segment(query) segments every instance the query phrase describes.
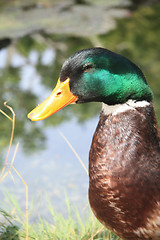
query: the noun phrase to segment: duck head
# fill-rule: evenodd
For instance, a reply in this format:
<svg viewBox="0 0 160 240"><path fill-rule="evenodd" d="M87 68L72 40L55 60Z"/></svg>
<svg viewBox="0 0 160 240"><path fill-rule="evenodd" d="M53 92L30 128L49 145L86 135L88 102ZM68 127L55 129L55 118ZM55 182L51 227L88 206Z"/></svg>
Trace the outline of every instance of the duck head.
<svg viewBox="0 0 160 240"><path fill-rule="evenodd" d="M141 70L133 63L131 61L120 55L103 48L92 48L79 51L75 53L64 62L60 74L56 87L48 98L29 113L27 117L33 121L45 119L67 105L73 103L82 103L95 101L96 102L103 102L109 105L121 104L126 102L130 99L137 101L145 100L150 101L152 100L152 93Z"/></svg>

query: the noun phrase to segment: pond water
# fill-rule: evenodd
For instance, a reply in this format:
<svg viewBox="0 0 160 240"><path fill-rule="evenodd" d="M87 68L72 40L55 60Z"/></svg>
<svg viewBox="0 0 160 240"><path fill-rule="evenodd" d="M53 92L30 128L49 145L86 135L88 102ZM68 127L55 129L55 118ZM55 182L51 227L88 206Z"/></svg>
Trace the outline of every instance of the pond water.
<svg viewBox="0 0 160 240"><path fill-rule="evenodd" d="M29 202L30 210L33 210L32 219L36 220L39 215L49 220L47 198L49 198L55 210L63 214L66 214L65 196L67 195L71 203L80 209L84 209L88 204L88 176L80 163L59 132L62 132L77 152L88 169L88 156L91 142L98 120L98 115L102 106L96 103L88 104L83 104L68 106L44 121L35 123L29 121L26 116L34 107L48 96L55 85L58 78L61 67L66 58L76 51L84 48L93 47L93 43L87 38L51 34L46 36L41 33L36 33L15 39L8 47L1 49L0 54L0 108L10 116L10 111L3 105L4 101L8 100L16 115L16 122L13 145L12 145L8 161L11 162L17 142L19 142L19 147L14 162L14 166L21 175L27 184L29 189ZM98 37L98 40L104 47L122 54L138 64L143 71L154 93L154 102L158 121L160 118L160 83L159 79L160 71L159 65L160 59L159 53L160 43L157 39L160 37L159 20L160 5L151 6L142 6L125 19L118 21L117 29L107 34L103 34ZM11 208L8 193L15 196L23 210L25 209L25 187L20 178L12 171L14 181L9 174L0 185L0 207ZM4 163L8 148L11 131L11 123L6 117L0 114L0 132L1 136L0 141L0 165Z"/></svg>
<svg viewBox="0 0 160 240"><path fill-rule="evenodd" d="M84 164L88 169L88 155L93 133L98 120L98 116L81 125L74 119L57 127L46 127L44 132L46 139L46 146L45 150L35 151L32 155L28 156L24 154L21 142L14 162L14 166L18 172L22 175L29 188L29 203L32 199L34 203L34 213L32 217L35 219L39 215L42 217L48 218L47 199L50 199L55 210L64 214L66 213L65 198L67 196L72 205L76 206L79 210L84 208L88 203L88 177L85 171L73 152L69 147L60 134L60 130L65 135L79 155ZM0 187L1 192L0 197L1 199L5 199L5 187L10 194L16 197L22 209L25 209L25 187L21 180L13 172L15 183L13 182L11 177L8 176L3 182L3 186ZM11 150L11 154L12 156L15 149L14 145ZM9 201L6 198L6 203Z"/></svg>
<svg viewBox="0 0 160 240"><path fill-rule="evenodd" d="M15 141L10 151L8 162L12 161L17 141L19 145L14 162L14 166L21 175L28 186L29 192L29 205L33 199L34 205L34 211L33 220L39 215L42 217L48 218L47 203L47 198L51 201L55 210L65 214L66 212L65 201L66 195L71 203L81 209L88 205L88 176L77 158L69 147L67 143L61 135L61 133L67 138L77 152L88 170L88 155L93 133L98 121L98 115L80 124L75 116L70 121L65 121L65 117L61 117L62 123L56 124L56 126L44 126L44 122L30 122L26 117L26 113L22 117L22 121L24 121L24 125L19 130L19 120L22 114L18 111L21 109L13 109L16 113ZM38 98L38 101L41 101L48 96L50 92L41 82L41 77L38 73L35 67L38 61L38 52L34 51L31 51L27 59L23 56L17 53L13 54L10 60L10 66L14 69L19 69L19 74L20 78L18 84L19 90L26 93L28 90ZM13 180L11 176L5 178L0 186L0 198L3 202L3 206L10 205L11 202L6 191L11 195L15 197L23 210L25 209L25 187L21 179L12 171ZM55 54L53 49L46 49L42 52L40 61L43 66L49 66L54 63ZM1 72L3 72L6 64L7 55L9 50L3 50L0 52ZM42 140L39 147L39 134L35 141L37 141L36 146L32 137L32 133L36 129L41 130ZM9 137L10 130L9 127L11 124L8 120L1 116L8 126L8 131L7 136ZM4 159L7 154L7 150L5 147L3 153ZM25 138L29 131L31 134L25 141ZM27 102L24 102L22 107L25 108ZM20 101L18 100L15 94L16 102ZM5 141L2 137L1 142ZM94 108L94 103L91 107ZM18 131L18 137L16 135Z"/></svg>

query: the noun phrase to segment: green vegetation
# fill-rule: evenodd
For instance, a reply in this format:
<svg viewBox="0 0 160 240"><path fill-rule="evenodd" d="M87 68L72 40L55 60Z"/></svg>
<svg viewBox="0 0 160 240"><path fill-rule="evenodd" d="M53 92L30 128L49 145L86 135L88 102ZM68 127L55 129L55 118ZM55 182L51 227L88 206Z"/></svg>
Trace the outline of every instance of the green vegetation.
<svg viewBox="0 0 160 240"><path fill-rule="evenodd" d="M80 215L79 211L71 208L70 204L67 198L66 199L67 216L65 217L55 212L50 202L48 202L50 218L51 219L50 223L43 219L39 218L38 223L29 223L29 240L33 239L38 240L72 240L70 239L77 240L103 240L107 239L118 240L119 238L114 235L103 227L93 215L89 209L85 210L87 216L83 220ZM12 211L8 210L10 214L8 212L1 209L0 212L4 219L4 221L0 223L0 240L21 240L26 238L26 234L25 217L16 199L12 197L8 194L9 203L8 206L12 207ZM34 205L31 207L34 208Z"/></svg>

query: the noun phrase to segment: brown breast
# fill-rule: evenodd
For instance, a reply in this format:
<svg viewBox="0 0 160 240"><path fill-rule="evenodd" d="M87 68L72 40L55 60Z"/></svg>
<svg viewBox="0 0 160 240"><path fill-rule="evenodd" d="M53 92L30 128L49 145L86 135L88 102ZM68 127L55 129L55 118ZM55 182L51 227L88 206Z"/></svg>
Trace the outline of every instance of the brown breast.
<svg viewBox="0 0 160 240"><path fill-rule="evenodd" d="M101 112L100 119L96 131L94 135L91 147L89 159L89 175L90 179L89 188L89 199L91 207L97 218L107 227L123 239L160 239L160 152L159 139L153 107L151 105L145 108L137 108L137 110L129 110L125 112L106 116Z"/></svg>

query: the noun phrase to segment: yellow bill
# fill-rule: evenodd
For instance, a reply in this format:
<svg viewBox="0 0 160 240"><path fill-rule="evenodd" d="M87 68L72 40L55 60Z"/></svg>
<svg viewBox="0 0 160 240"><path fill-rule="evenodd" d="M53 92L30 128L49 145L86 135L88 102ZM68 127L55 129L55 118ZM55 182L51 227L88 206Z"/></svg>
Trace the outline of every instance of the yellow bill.
<svg viewBox="0 0 160 240"><path fill-rule="evenodd" d="M70 90L69 84L70 78L67 78L64 82L60 82L60 80L59 78L56 86L50 96L43 102L30 112L27 117L31 120L33 121L37 121L42 120L50 116L69 104L76 102L77 98L78 100L77 96L73 95Z"/></svg>

